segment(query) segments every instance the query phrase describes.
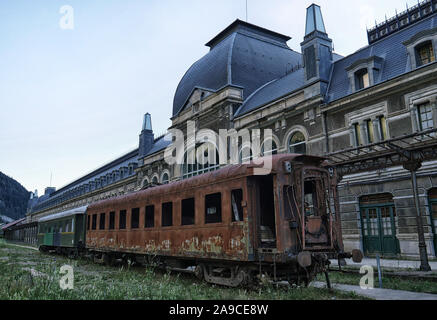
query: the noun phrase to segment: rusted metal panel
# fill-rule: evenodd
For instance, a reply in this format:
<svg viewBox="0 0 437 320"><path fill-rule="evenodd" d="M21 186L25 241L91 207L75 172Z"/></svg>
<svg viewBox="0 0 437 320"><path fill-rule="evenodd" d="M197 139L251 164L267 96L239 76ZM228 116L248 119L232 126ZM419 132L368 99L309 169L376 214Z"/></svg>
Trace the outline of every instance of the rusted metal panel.
<svg viewBox="0 0 437 320"><path fill-rule="evenodd" d="M237 261L256 261L260 246L259 237L259 199L257 178L254 174L254 170L262 165L245 164L225 167L225 168L193 178L145 190L124 196L95 203L89 206L88 215L106 213L105 230L87 230L87 247L94 250L124 252L196 259L207 259ZM319 169L325 158L297 155L276 155L272 157L273 192L276 239L274 254L264 260L286 261L299 253L299 244L305 246L305 228L309 228L310 232L320 230L320 222L315 219L307 224L303 220L302 212L294 212L302 224L300 228L294 229L290 227L292 219L286 217L282 190L285 185L293 184L297 195L302 195L304 191L302 170L314 168ZM209 224L205 223L205 196L221 192L221 223ZM181 226L181 200L195 198L195 225ZM237 189L243 189L243 221L232 222L231 191ZM161 227L161 205L166 202L173 202L173 227ZM145 229L145 207L151 205L155 207L154 228ZM131 230L131 212L133 208L140 208L139 228ZM127 210L126 230L119 230L119 215L121 210ZM109 220L109 212L115 212L115 230L108 230ZM338 218L332 228L337 241L341 235ZM284 167L284 160L293 163L293 172L291 175ZM296 199L296 208L303 207L302 197ZM333 249L330 246L317 246L317 250ZM336 185L331 181L331 188Z"/></svg>

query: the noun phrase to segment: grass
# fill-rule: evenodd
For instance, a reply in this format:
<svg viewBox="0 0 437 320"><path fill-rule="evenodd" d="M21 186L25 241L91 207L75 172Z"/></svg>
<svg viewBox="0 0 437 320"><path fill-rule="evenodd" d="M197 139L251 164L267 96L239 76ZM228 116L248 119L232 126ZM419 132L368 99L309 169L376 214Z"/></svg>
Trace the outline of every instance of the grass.
<svg viewBox="0 0 437 320"><path fill-rule="evenodd" d="M285 288L268 285L252 290L219 287L202 282L191 276L158 272L146 267L109 267L96 264L84 259L72 260L61 256L45 255L37 251L7 244L0 238L0 300L7 300L151 300L300 300L363 299L355 294L314 288ZM61 278L60 269L64 265L71 265L74 270L74 290L62 290L58 282Z"/></svg>
<svg viewBox="0 0 437 320"><path fill-rule="evenodd" d="M385 277L383 272L382 279L382 287L385 289L390 289L417 292L437 294L437 282L429 280L408 279L396 277ZM353 273L331 272L329 274L331 283L354 285L359 287L360 280L363 275ZM379 288L379 281L377 271L374 274L374 282L375 288ZM325 281L324 275L318 275L317 280L320 281Z"/></svg>

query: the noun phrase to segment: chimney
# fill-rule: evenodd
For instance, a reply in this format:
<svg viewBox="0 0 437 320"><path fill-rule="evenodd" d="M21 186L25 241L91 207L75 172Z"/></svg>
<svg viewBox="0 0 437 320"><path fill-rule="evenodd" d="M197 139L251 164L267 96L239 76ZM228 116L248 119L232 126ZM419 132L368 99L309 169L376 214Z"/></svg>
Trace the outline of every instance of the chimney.
<svg viewBox="0 0 437 320"><path fill-rule="evenodd" d="M50 195L56 191L56 188L54 187L46 187L45 190L45 195Z"/></svg>
<svg viewBox="0 0 437 320"><path fill-rule="evenodd" d="M148 112L144 116L142 129L141 133L139 137L139 159L140 159L144 158L151 149L153 147L154 141L154 134L152 129L151 116Z"/></svg>

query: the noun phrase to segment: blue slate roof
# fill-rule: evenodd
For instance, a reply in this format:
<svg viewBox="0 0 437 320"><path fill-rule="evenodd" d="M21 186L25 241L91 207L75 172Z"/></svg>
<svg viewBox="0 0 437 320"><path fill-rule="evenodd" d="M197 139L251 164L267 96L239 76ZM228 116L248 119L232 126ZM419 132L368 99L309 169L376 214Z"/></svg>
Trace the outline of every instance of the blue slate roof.
<svg viewBox="0 0 437 320"><path fill-rule="evenodd" d="M251 95L256 89L269 82L285 75L287 71L301 63L302 59L301 54L290 49L286 43L290 38L242 21L237 20L207 44L211 48L210 52L192 65L181 80L175 94L173 106L173 117L183 110L194 88L199 87L215 92L226 86L231 85L243 88L243 99Z"/></svg>
<svg viewBox="0 0 437 320"><path fill-rule="evenodd" d="M251 96L247 98L243 104L236 113L236 117L243 115L280 98L300 88L304 85L304 68L299 69L281 78L272 81L266 84L254 92Z"/></svg>
<svg viewBox="0 0 437 320"><path fill-rule="evenodd" d="M407 53L407 49L403 42L408 40L420 31L437 27L437 15L435 14L410 26L359 50L352 54L334 63L331 80L327 91L326 102L331 102L340 99L353 93L350 90L348 77L346 68L359 60L369 58L373 56L379 57L383 59L382 72L380 80L376 84L384 82L411 71L411 67Z"/></svg>
<svg viewBox="0 0 437 320"><path fill-rule="evenodd" d="M146 155L146 157L154 154L163 150L169 146L172 142L171 138L167 140L165 139L166 135L161 136L163 137L158 137L155 141L154 145L153 146Z"/></svg>

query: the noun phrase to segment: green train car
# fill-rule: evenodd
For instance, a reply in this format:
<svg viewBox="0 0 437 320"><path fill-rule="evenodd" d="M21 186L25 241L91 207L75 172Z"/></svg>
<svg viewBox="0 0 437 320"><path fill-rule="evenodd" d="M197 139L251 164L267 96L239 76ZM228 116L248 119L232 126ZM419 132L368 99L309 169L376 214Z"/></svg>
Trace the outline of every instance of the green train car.
<svg viewBox="0 0 437 320"><path fill-rule="evenodd" d="M40 251L45 252L52 250L54 250L59 253L74 254L78 254L80 250L85 249L85 242L86 230L85 226L86 220L85 218L87 206L77 208L41 218L38 225L38 246Z"/></svg>

